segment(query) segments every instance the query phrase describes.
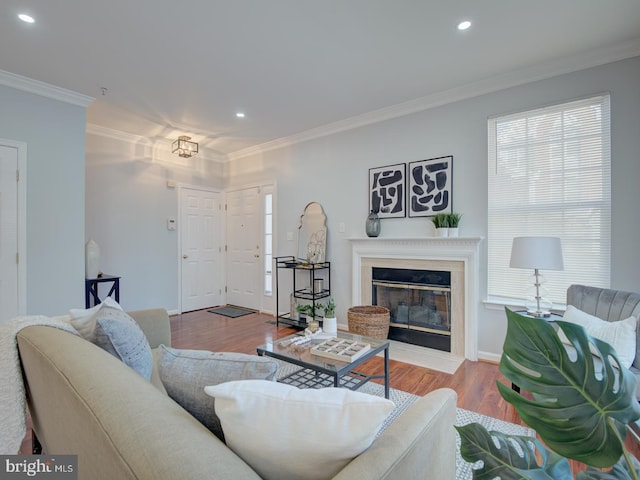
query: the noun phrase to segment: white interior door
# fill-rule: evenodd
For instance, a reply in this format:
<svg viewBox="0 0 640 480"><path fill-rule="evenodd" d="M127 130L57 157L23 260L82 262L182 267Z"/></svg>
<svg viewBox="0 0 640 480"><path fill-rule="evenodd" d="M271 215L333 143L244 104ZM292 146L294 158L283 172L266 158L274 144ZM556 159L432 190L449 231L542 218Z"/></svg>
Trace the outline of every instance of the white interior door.
<svg viewBox="0 0 640 480"><path fill-rule="evenodd" d="M18 185L16 172L18 171L18 149L0 144L0 324L20 314L19 304L18 279Z"/></svg>
<svg viewBox="0 0 640 480"><path fill-rule="evenodd" d="M188 311L201 309L223 304L224 272L222 245L223 231L221 193L183 187L181 193L180 243L182 252L181 265L181 311Z"/></svg>
<svg viewBox="0 0 640 480"><path fill-rule="evenodd" d="M261 309L262 259L260 235L262 222L260 189L257 187L227 192L227 303L257 310Z"/></svg>

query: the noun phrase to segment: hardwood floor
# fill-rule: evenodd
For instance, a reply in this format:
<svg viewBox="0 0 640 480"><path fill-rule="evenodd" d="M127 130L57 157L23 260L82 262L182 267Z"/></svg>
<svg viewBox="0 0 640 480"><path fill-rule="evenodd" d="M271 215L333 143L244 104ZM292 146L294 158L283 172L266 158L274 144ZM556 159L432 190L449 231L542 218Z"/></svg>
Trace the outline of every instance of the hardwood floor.
<svg viewBox="0 0 640 480"><path fill-rule="evenodd" d="M518 424L524 424L519 418L514 408L501 397L495 384L497 380L510 384L505 377L500 374L497 365L484 362L473 362L467 361L452 375L405 363L390 360L390 387L422 396L438 388L446 387L454 389L458 395L458 406L463 408ZM172 343L175 348L203 349L214 351L230 351L255 354L257 346L265 343L270 339L276 339L299 331L282 325L276 328L273 316L261 314L253 314L237 318L225 317L202 310L171 317ZM375 357L357 369L368 374L383 374L383 359Z"/></svg>
<svg viewBox="0 0 640 480"><path fill-rule="evenodd" d="M521 425L526 425L519 417L514 407L503 399L496 386L497 380L509 386L511 384L499 371L498 365L486 362L474 362L466 360L453 375L397 361L390 360L390 387L422 396L438 388L450 388L456 391L458 396L458 407ZM261 314L253 314L237 318L228 318L202 310L171 317L172 344L173 348L203 349L213 351L228 351L255 354L257 346L261 345L272 339L276 339L294 333L299 330L283 326L276 327L273 316ZM368 374L383 374L383 358L376 357L361 365L358 370ZM636 457L640 459L640 447L628 434L626 443L627 447ZM584 469L584 465L571 461L573 471L577 472Z"/></svg>

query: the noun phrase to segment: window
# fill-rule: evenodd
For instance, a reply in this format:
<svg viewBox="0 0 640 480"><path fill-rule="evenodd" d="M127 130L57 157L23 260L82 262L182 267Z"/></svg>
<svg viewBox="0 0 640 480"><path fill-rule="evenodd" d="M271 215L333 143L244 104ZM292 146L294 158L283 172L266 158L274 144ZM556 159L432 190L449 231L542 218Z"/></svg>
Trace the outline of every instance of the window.
<svg viewBox="0 0 640 480"><path fill-rule="evenodd" d="M264 295L272 295L273 283L272 263L273 261L273 193L266 193L264 196Z"/></svg>
<svg viewBox="0 0 640 480"><path fill-rule="evenodd" d="M564 261L564 271L542 271L547 280L546 286L549 300L561 304L565 303L567 286L575 283L608 288L610 276L610 139L609 94L595 97L514 114L491 118L488 122L488 296L493 297L523 299L528 286L533 284L531 277L533 272L509 267L512 239L517 236L556 236L561 238Z"/></svg>

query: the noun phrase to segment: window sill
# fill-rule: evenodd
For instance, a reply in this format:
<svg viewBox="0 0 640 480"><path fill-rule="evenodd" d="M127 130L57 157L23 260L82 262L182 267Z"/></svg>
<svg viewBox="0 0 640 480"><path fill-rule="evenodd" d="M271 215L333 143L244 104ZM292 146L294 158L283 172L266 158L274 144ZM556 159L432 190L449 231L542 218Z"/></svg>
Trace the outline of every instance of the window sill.
<svg viewBox="0 0 640 480"><path fill-rule="evenodd" d="M499 310L504 311L504 307L508 307L512 310L525 310L524 300L518 299L495 297L488 297L482 302L484 307L490 310ZM566 308L566 304L553 304L551 310L553 313L564 314Z"/></svg>

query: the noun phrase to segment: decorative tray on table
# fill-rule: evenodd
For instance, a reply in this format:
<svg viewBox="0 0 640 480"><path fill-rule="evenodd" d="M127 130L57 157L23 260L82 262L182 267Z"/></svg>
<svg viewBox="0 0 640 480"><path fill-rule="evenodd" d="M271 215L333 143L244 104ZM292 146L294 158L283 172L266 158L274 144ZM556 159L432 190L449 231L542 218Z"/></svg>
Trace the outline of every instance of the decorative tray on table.
<svg viewBox="0 0 640 480"><path fill-rule="evenodd" d="M325 357L344 362L352 362L363 355L371 349L369 344L356 341L332 337L311 348L311 353L320 356Z"/></svg>

